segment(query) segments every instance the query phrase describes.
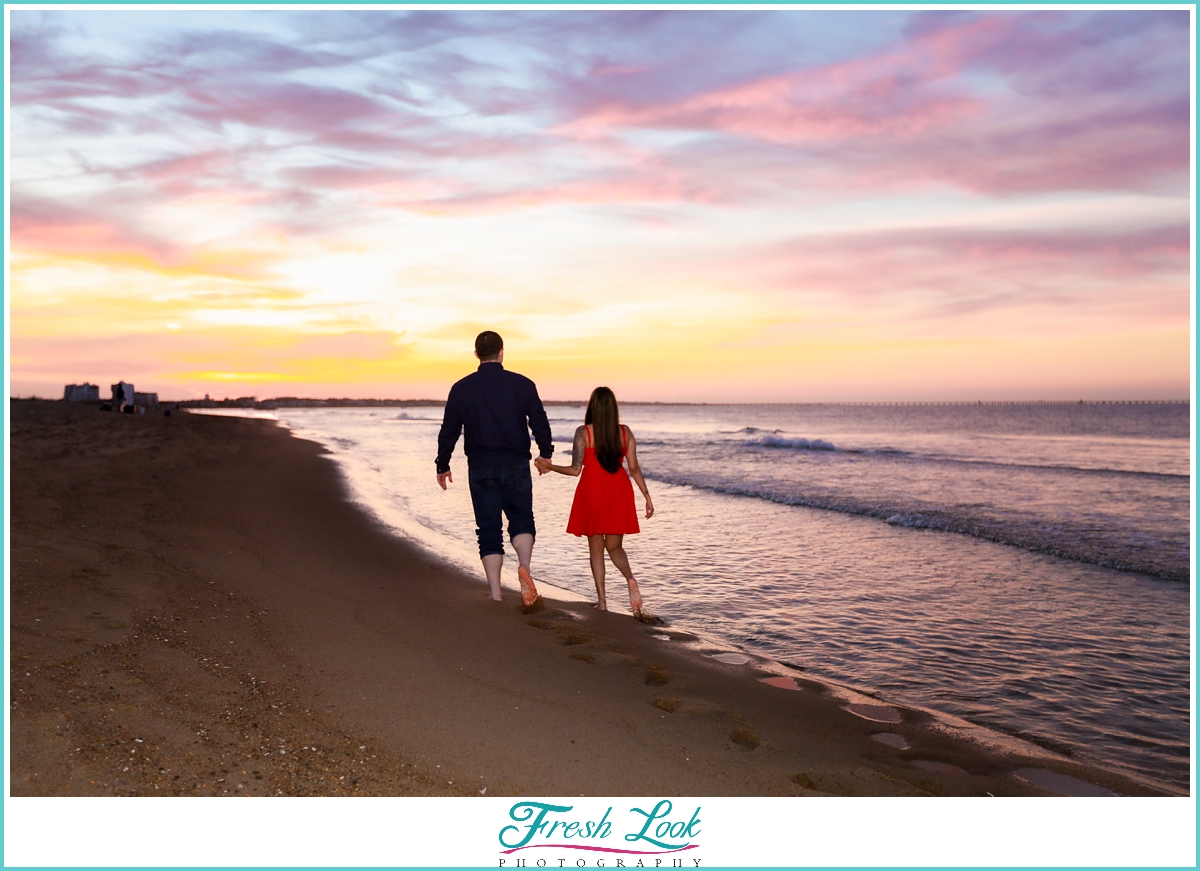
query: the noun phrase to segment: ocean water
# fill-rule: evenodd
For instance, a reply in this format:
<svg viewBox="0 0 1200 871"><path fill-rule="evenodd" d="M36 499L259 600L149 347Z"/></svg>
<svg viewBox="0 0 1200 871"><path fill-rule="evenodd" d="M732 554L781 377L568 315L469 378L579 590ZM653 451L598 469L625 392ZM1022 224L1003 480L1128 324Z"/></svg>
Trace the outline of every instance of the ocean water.
<svg viewBox="0 0 1200 871"><path fill-rule="evenodd" d="M1190 405L1111 404L907 405L622 406L622 420L632 428L657 512L625 545L648 607L670 624L889 700L937 710L1185 793L1189 788L1190 712ZM479 573L461 440L452 463L455 481L445 493L436 485L434 463L441 408L280 409L275 413L293 432L328 446L357 499L398 532ZM534 478L538 532L533 576L584 598L594 598L585 541L564 533L576 479L553 474ZM583 407L549 406L558 457L567 456ZM628 605L623 581L610 565L608 599L614 610ZM514 584L515 558L507 563L506 584Z"/></svg>

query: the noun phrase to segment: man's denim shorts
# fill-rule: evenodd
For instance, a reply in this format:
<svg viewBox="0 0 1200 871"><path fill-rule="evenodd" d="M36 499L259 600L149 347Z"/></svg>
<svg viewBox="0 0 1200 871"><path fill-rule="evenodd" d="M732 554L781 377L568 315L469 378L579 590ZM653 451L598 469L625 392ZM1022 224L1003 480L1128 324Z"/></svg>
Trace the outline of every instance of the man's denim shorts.
<svg viewBox="0 0 1200 871"><path fill-rule="evenodd" d="M470 466L468 470L469 487L475 515L480 556L503 553L502 526L501 512L508 518L508 533L510 540L520 534L536 535L532 504L532 477L528 461L508 466Z"/></svg>

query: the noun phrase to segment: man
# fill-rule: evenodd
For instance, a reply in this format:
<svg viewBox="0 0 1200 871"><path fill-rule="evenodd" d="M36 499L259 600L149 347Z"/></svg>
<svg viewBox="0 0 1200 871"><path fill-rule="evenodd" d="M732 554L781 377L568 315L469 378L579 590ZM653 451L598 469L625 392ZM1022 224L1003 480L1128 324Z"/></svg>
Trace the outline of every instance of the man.
<svg viewBox="0 0 1200 871"><path fill-rule="evenodd" d="M550 458L553 452L551 430L534 382L503 367L503 339L494 331L484 331L475 340L475 356L481 361L477 371L456 382L450 390L438 439L437 480L444 491L451 482L450 458L461 432L465 432L464 449L468 462L468 481L475 516L480 556L493 600L501 601L500 577L503 560L501 512L508 518L508 534L519 561L517 572L524 605L532 608L539 599L530 571L530 560L536 532L533 519L530 438L531 429L543 458Z"/></svg>

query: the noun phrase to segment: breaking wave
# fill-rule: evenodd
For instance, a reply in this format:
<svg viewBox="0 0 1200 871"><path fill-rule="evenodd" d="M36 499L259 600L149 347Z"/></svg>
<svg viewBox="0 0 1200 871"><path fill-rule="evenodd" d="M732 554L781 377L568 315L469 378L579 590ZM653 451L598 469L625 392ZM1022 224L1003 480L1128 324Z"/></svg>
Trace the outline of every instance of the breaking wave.
<svg viewBox="0 0 1200 871"><path fill-rule="evenodd" d="M962 534L1034 552L1117 570L1156 576L1166 580L1185 581L1190 579L1189 568L1162 554L1161 548L1124 547L1119 543L1097 540L1086 526L1077 529L1070 523L1049 526L972 513L969 508L885 503L843 494L790 491L772 488L769 482L724 479L700 475L645 471L646 477L657 481L722 494L759 499L778 504L826 510L877 519L892 526Z"/></svg>

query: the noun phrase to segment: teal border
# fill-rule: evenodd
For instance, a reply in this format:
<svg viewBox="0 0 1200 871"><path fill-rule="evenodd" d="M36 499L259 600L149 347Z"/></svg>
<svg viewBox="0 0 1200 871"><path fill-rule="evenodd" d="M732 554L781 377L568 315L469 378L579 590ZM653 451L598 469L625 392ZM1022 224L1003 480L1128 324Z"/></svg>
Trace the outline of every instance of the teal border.
<svg viewBox="0 0 1200 871"><path fill-rule="evenodd" d="M810 2L792 3L776 2L756 3L749 0L736 0L730 3L703 2L698 3L687 0L636 0L632 2L587 0L569 4L582 9L604 9L636 7L655 8L675 6L732 6L741 5L793 7L813 6L832 7L841 6L861 8L865 11L875 8L885 9L889 7L960 8L968 6L1002 10L1006 7L1041 7L1052 8L1073 7L1125 9L1138 6L1190 10L1193 17L1193 28L1197 26L1198 3L1157 3L1152 0L1134 0L1124 3L1107 2L1091 3L1084 0L1063 0L1053 3L1023 3L1018 0L1001 0L984 4L975 4L945 0L915 3L904 0L875 0L868 4L843 0L821 3ZM1196 404L1197 394L1196 324L1199 301L1196 285L1196 258L1200 251L1197 247L1196 225L1194 221L1191 230L1193 255L1191 288L1192 316L1191 334L1192 351L1190 404L1192 413L1192 439L1197 439L1197 426L1200 420ZM258 2L221 2L217 0L201 0L185 4L194 7L228 8L308 5L326 7L340 5L318 0L262 0ZM9 405L10 397L6 395L4 404L0 411L0 427L5 435L3 463L0 468L0 492L5 493L6 509L9 480L8 438L10 422ZM72 3L67 0L52 0L44 3L0 3L5 13L11 8L52 8L57 6L74 8L115 5L101 0L84 0ZM7 647L8 639L7 589L8 549L9 545L8 528L9 518L5 516L4 525L0 532L0 545L3 549L5 577L5 600L2 607L4 619L0 629L0 639ZM448 9L468 5L512 6L508 0L460 0L435 0L413 5L432 6L443 6ZM7 335L8 283L8 252L6 244L4 252L4 278L3 305L0 309L0 334ZM881 866L795 866L815 871L878 871ZM176 865L172 866L145 866L143 871L156 871L160 869L180 869L184 871L207 871L211 866ZM125 0L119 5L127 7L185 5L157 3L152 0ZM304 866L304 871L332 871L336 868L354 868L375 869L387 866ZM1192 486L1193 526L1194 533L1196 520L1195 510L1200 498L1200 488L1193 474ZM383 0L368 0L344 5L390 7L401 5ZM1197 618L1195 605L1192 607L1193 671L1196 663L1196 638ZM523 0L522 5L543 6L565 5L552 0ZM1199 65L1193 57L1193 96L1200 92L1196 89L1200 83ZM80 870L72 866L38 866L41 871ZM253 866L264 871L289 871L293 866ZM0 714L0 724L8 734L8 712L7 707ZM999 868L1012 866L937 866L946 871L962 868L992 867ZM6 243L9 225L9 215L6 208L3 217L4 238ZM736 866L702 866L710 871L722 871ZM5 374L9 374L8 346L5 346ZM7 70L9 52L7 42L4 47L5 70ZM1200 186L1194 186L1192 192L1194 205L1197 201ZM1194 142L1197 134L1197 120L1193 115L1192 122ZM4 167L7 148L0 155L0 167ZM462 868L496 868L495 866L456 866ZM6 866L0 857L0 868L15 868L28 866ZM1193 770L1195 770L1196 748L1193 740ZM1193 566L1197 558L1193 540L1192 554ZM1197 168L1193 162L1193 184L1195 185ZM0 117L7 121L3 106L0 106ZM1194 584L1196 571L1193 567L1193 599L1195 599ZM1195 856L1195 829L1193 829L1193 856ZM219 866L223 871L240 866ZM4 833L0 831L0 848L2 848ZM1195 686L1193 682L1192 693L1195 708ZM1161 866L1132 866L1142 868L1155 868ZM1088 866L1054 866L1061 867L1083 868ZM1193 801L1197 784L1193 781ZM1196 453L1193 448L1193 466L1196 460ZM99 871L110 866L96 866ZM7 801L7 794L0 800ZM1196 727L1193 719L1193 734ZM138 799L127 799L134 803Z"/></svg>

